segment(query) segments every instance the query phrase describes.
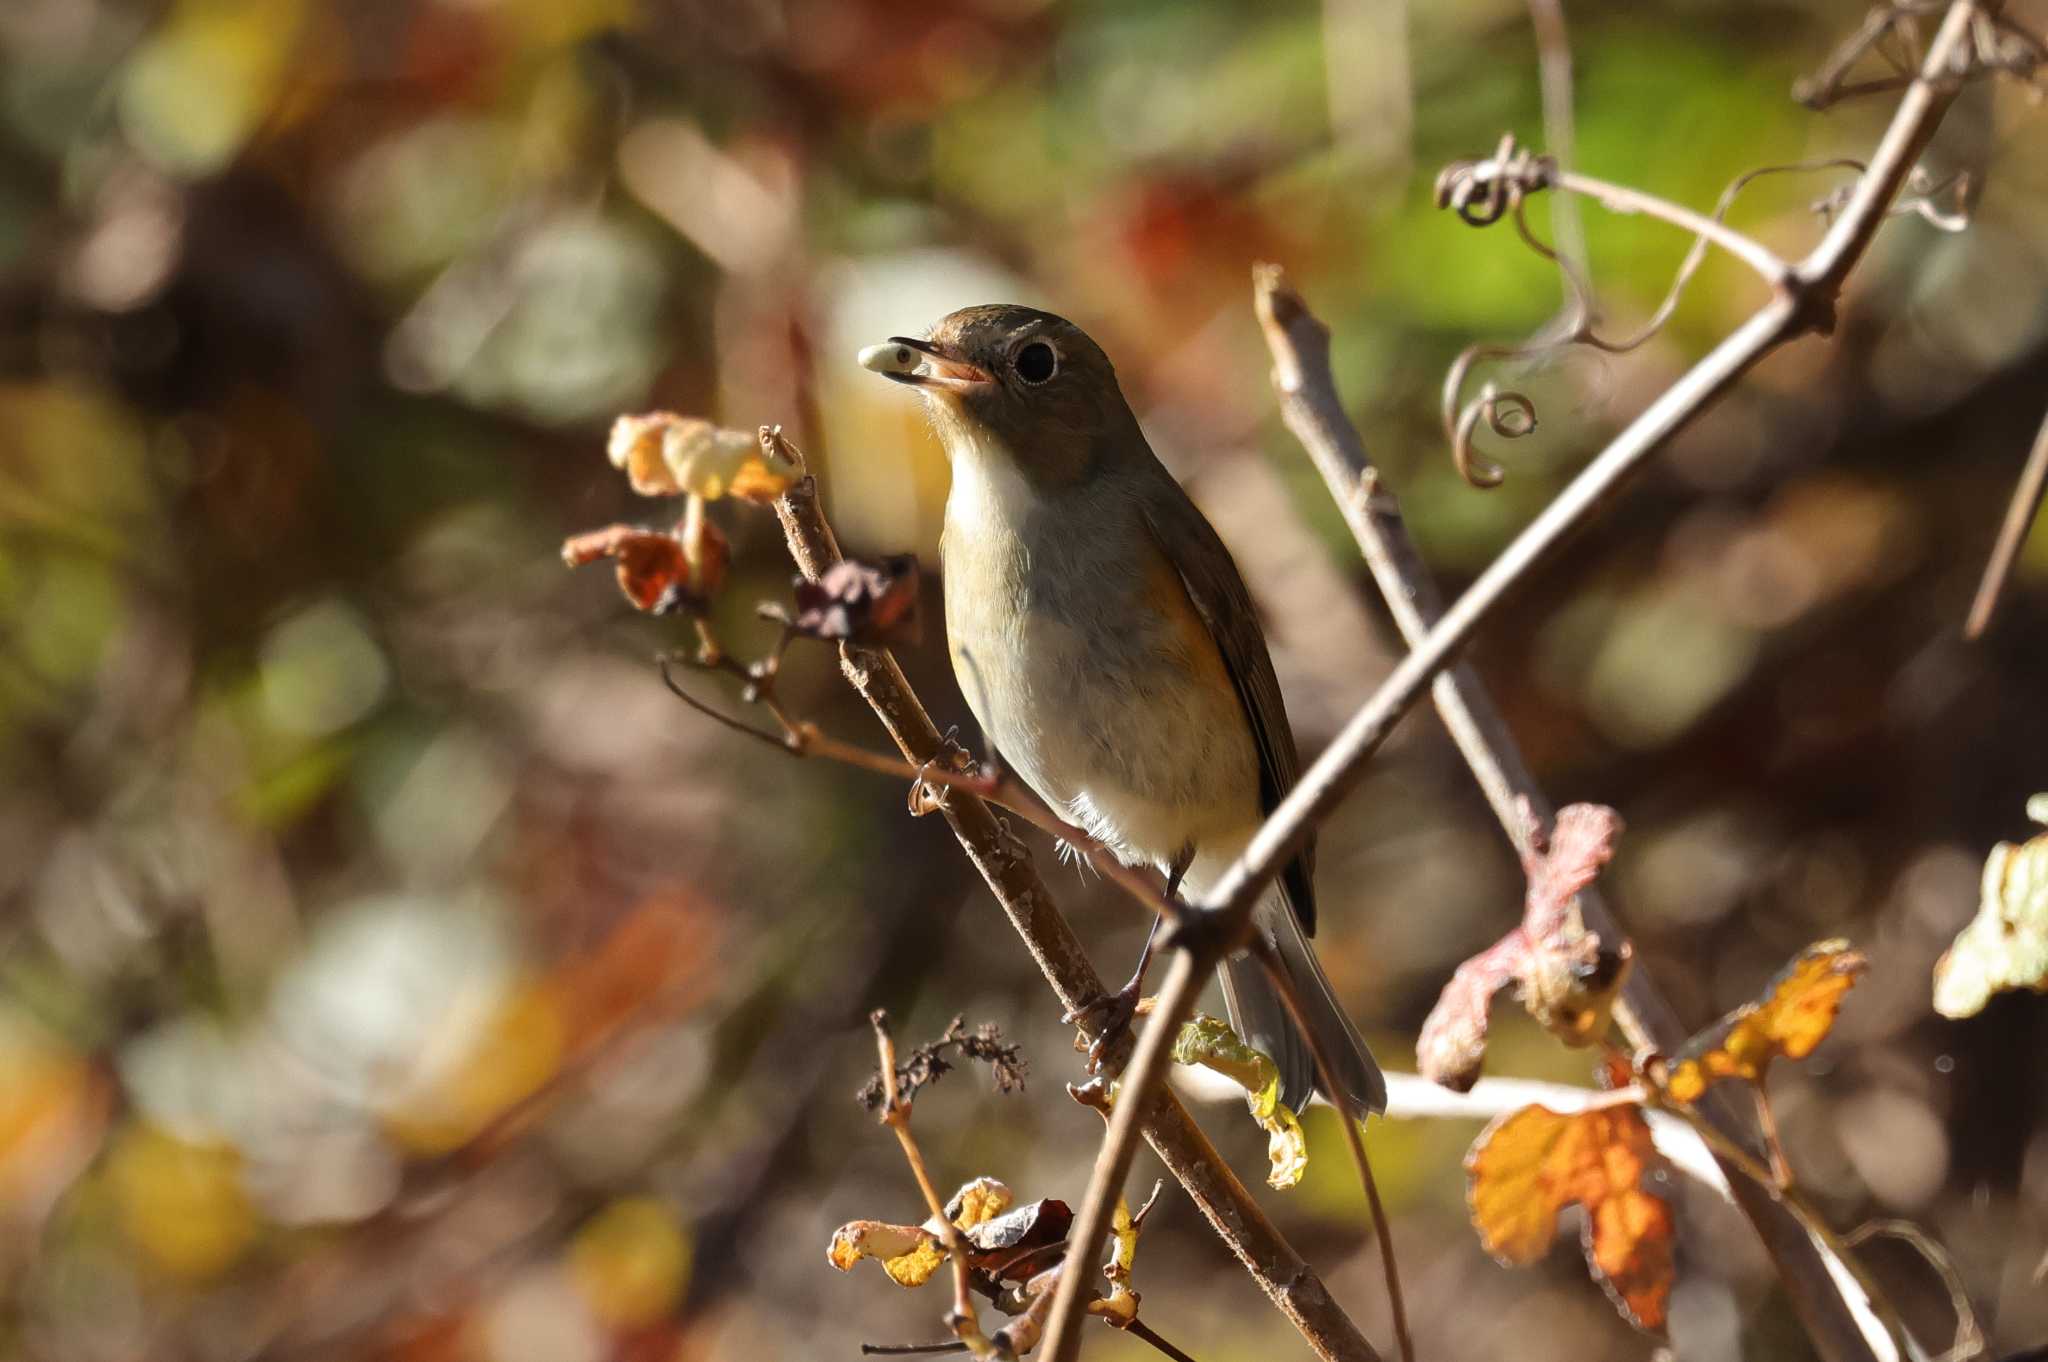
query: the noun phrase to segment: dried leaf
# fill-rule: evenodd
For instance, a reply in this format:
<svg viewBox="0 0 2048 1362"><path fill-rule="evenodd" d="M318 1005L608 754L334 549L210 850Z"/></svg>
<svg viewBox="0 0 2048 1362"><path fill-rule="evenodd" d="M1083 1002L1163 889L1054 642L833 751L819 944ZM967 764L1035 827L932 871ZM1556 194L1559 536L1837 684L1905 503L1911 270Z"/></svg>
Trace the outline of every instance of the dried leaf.
<svg viewBox="0 0 2048 1362"><path fill-rule="evenodd" d="M1494 945L1460 965L1424 1024L1417 1046L1418 1068L1425 1077L1456 1091L1470 1090L1482 1068L1492 997L1512 981L1525 1007L1544 1028L1576 1048L1594 1044L1605 1035L1632 956L1627 941L1608 943L1585 928L1578 896L1609 860L1622 825L1613 809L1580 803L1559 811L1550 838L1543 839L1525 800L1522 811L1531 824L1533 853L1523 861L1527 884L1523 921Z"/></svg>
<svg viewBox="0 0 2048 1362"><path fill-rule="evenodd" d="M772 463L756 433L721 428L705 420L665 412L620 416L613 425L608 444L608 456L613 465L626 471L634 491L646 496L691 495L712 501L729 495L757 502L773 501L795 481L797 469Z"/></svg>
<svg viewBox="0 0 2048 1362"><path fill-rule="evenodd" d="M1305 1134L1295 1113L1279 1101L1279 1073L1271 1059L1242 1040L1225 1020L1199 1013L1181 1028L1174 1045L1172 1059L1180 1064L1200 1064L1224 1074L1246 1089L1248 1106L1255 1120L1269 1133L1269 1185L1282 1190L1295 1186L1306 1172L1307 1155Z"/></svg>
<svg viewBox="0 0 2048 1362"><path fill-rule="evenodd" d="M903 1287L922 1286L945 1261L945 1250L935 1234L922 1226L897 1225L864 1219L843 1225L835 1232L828 1247L828 1262L843 1272L865 1257L879 1259L887 1275Z"/></svg>
<svg viewBox="0 0 2048 1362"><path fill-rule="evenodd" d="M986 1272L1024 1266L1022 1258L1031 1248L1062 1241L1072 1221L1071 1209L1057 1200L1042 1200L1011 1212L1014 1194L999 1180L981 1176L961 1186L945 1206L946 1214L970 1245L970 1263ZM906 1288L923 1285L948 1257L937 1218L930 1218L920 1226L906 1226L871 1220L850 1222L835 1232L828 1246L828 1261L844 1272L863 1258L878 1258L890 1278Z"/></svg>
<svg viewBox="0 0 2048 1362"><path fill-rule="evenodd" d="M962 1227L963 1236L970 1249L969 1260L974 1267L1002 1278L1024 1280L1044 1265L1042 1259L1030 1251L1062 1243L1072 1225L1072 1208L1058 1199L1042 1199L995 1216L971 1227Z"/></svg>
<svg viewBox="0 0 2048 1362"><path fill-rule="evenodd" d="M1665 1086L1670 1096L1681 1102L1695 1102L1711 1083L1730 1076L1761 1084L1767 1066L1776 1058L1805 1059L1831 1031L1843 996L1868 965L1865 956L1838 938L1810 945L1774 978L1761 1000L1744 1005L1692 1039L1671 1066Z"/></svg>
<svg viewBox="0 0 2048 1362"><path fill-rule="evenodd" d="M1944 1016L1959 1019L1979 1013L1993 993L2021 988L2048 991L2048 832L2019 845L1998 843L1985 863L1979 911L1934 968L1934 1007ZM2048 795L2035 795L2026 805L2030 820L2048 826Z"/></svg>
<svg viewBox="0 0 2048 1362"><path fill-rule="evenodd" d="M917 562L913 555L896 555L873 563L848 559L831 566L816 583L799 578L794 589L797 612L789 624L797 633L826 641L849 641L879 645L914 644L921 638L921 619Z"/></svg>
<svg viewBox="0 0 2048 1362"><path fill-rule="evenodd" d="M723 583L731 551L723 533L699 513L693 513L673 532L656 531L628 525L615 525L569 538L562 546L563 561L572 569L604 557L614 559L621 593L639 610L659 615L681 607L701 609Z"/></svg>
<svg viewBox="0 0 2048 1362"><path fill-rule="evenodd" d="M1626 1319L1644 1330L1662 1330L1673 1277L1674 1220L1667 1202L1645 1184L1663 1168L1641 1108L1627 1105L1564 1115L1534 1105L1496 1119L1473 1145L1465 1161L1471 1219L1486 1249L1507 1265L1527 1265L1542 1259L1556 1237L1558 1214L1574 1202L1584 1209L1583 1247L1590 1269Z"/></svg>

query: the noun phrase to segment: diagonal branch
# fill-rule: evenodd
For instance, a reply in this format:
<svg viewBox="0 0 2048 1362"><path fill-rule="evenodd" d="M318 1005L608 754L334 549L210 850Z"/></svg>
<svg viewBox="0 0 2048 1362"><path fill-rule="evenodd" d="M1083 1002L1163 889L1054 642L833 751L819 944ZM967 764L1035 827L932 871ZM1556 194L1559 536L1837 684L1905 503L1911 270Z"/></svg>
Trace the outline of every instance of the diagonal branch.
<svg viewBox="0 0 2048 1362"><path fill-rule="evenodd" d="M1377 1352L1334 1300L1323 1282L1278 1231L1175 1096L1162 1091L1153 1099L1141 1127L1147 1141L1261 1289L1325 1362L1378 1362ZM1025 851L985 802L964 790L954 790L941 809L969 859L984 878L1064 1007L1072 1009L1104 992L1102 982ZM877 715L907 760L918 766L943 758L942 738L888 649L841 645L841 670ZM775 503L791 553L803 575L815 580L842 555L818 504L816 482L807 475Z"/></svg>
<svg viewBox="0 0 2048 1362"><path fill-rule="evenodd" d="M2009 504L1994 547L1972 605L1965 628L1965 638L1980 639L1988 629L2048 489L2048 418L2044 418Z"/></svg>

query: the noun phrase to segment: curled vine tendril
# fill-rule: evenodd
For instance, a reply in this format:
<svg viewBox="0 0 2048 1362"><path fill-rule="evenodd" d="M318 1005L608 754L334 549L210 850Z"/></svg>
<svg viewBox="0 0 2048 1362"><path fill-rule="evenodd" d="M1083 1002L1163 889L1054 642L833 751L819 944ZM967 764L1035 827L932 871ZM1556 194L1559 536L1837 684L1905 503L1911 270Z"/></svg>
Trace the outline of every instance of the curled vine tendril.
<svg viewBox="0 0 2048 1362"><path fill-rule="evenodd" d="M1442 398L1442 418L1456 468L1468 483L1480 489L1499 485L1504 470L1477 453L1472 440L1482 426L1506 441L1525 437L1537 428L1537 408L1528 394L1487 381L1468 402L1463 395L1476 364L1541 360L1578 345L1616 356L1639 348L1663 330L1712 243L1699 229L1661 301L1636 332L1619 338L1602 335L1593 293L1578 265L1536 236L1524 213L1529 194L1545 189L1587 194L1617 211L1656 211L1656 201L1560 171L1553 160L1518 147L1511 136L1504 136L1492 157L1452 162L1437 178L1436 202L1470 224L1483 227L1510 216L1524 244L1558 268L1569 295L1563 308L1525 344L1480 343L1463 350L1447 371ZM1737 196L1753 181L1775 174L1864 169L1862 163L1845 157L1757 168L1736 177L1723 191L1710 218L1690 221L1718 229ZM1918 212L1946 230L1948 221L1960 222L1968 182L1928 185L1923 175L1919 199L1900 204L1898 212ZM1957 197L1953 213L1938 206L1937 196L1953 192ZM1830 196L1815 207L1833 206L1839 196ZM1666 214L1683 223L1682 210L1667 210Z"/></svg>

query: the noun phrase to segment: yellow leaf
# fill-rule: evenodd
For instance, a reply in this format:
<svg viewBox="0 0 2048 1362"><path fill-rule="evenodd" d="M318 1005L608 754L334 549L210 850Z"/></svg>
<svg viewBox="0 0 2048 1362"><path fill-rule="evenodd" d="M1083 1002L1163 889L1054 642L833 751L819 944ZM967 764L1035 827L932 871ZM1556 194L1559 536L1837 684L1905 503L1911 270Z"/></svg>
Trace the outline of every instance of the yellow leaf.
<svg viewBox="0 0 2048 1362"><path fill-rule="evenodd" d="M1130 1286L1142 1220L1149 1211L1151 1200L1134 1217L1125 1198L1119 1196L1113 1215L1110 1233L1110 1261L1104 1266L1104 1275L1112 1285L1109 1296L1092 1300L1087 1307L1088 1312L1110 1320L1118 1327L1126 1326L1137 1317L1141 1296ZM1155 1199L1159 1190L1156 1184L1152 1193Z"/></svg>
<svg viewBox="0 0 2048 1362"><path fill-rule="evenodd" d="M1559 1212L1574 1202L1584 1208L1583 1247L1592 1273L1627 1319L1646 1331L1662 1329L1673 1277L1673 1220L1668 1204L1644 1184L1661 1163L1640 1107L1627 1105L1563 1115L1534 1105L1497 1118L1475 1142L1466 1159L1470 1216L1487 1250L1509 1266L1539 1262L1555 1240Z"/></svg>
<svg viewBox="0 0 2048 1362"><path fill-rule="evenodd" d="M634 491L647 496L693 495L709 501L730 495L753 501L770 502L794 483L795 468L769 460L756 434L723 428L701 419L665 412L620 416L613 425L608 444L608 456L613 465L626 471Z"/></svg>
<svg viewBox="0 0 2048 1362"><path fill-rule="evenodd" d="M2019 845L1998 843L1985 863L1979 911L1935 966L1933 1002L1937 1011L1950 1018L1964 1018L1980 1012L1993 993L2020 988L2048 991L2048 832ZM2048 794L2033 797L2026 807L2030 820L2048 825Z"/></svg>
<svg viewBox="0 0 2048 1362"><path fill-rule="evenodd" d="M1007 1211L1014 1202L1014 1195L1007 1185L994 1178L979 1177L960 1187L946 1205L947 1215L959 1229L968 1229L991 1220ZM936 1235L939 1227L933 1221L927 1221L927 1228Z"/></svg>
<svg viewBox="0 0 2048 1362"><path fill-rule="evenodd" d="M1865 956L1838 938L1810 945L1774 978L1762 1000L1744 1005L1690 1041L1670 1069L1666 1086L1670 1096L1681 1102L1694 1102L1712 1082L1733 1077L1760 1084L1768 1065L1777 1058L1803 1059L1830 1033L1843 996L1868 965Z"/></svg>
<svg viewBox="0 0 2048 1362"><path fill-rule="evenodd" d="M1295 1113L1279 1101L1279 1074L1272 1060L1240 1038L1225 1020L1199 1013L1184 1025L1176 1038L1171 1058L1179 1064L1200 1064L1225 1075L1246 1089L1248 1106L1255 1120L1269 1133L1269 1185L1281 1190L1296 1186L1306 1171L1308 1157L1304 1132Z"/></svg>
<svg viewBox="0 0 2048 1362"><path fill-rule="evenodd" d="M232 1265L255 1237L259 1221L242 1185L240 1154L223 1144L187 1142L151 1124L136 1124L122 1133L109 1156L108 1174L123 1228L132 1242L158 1267L175 1277L194 1282L211 1280Z"/></svg>
<svg viewBox="0 0 2048 1362"><path fill-rule="evenodd" d="M613 1202L579 1230L570 1248L570 1268L578 1289L596 1318L613 1329L632 1330L655 1324L670 1315L680 1297L691 1263L690 1245L667 1206L653 1198L635 1197Z"/></svg>
<svg viewBox="0 0 2048 1362"><path fill-rule="evenodd" d="M945 1260L945 1251L934 1234L921 1226L906 1226L871 1220L850 1222L838 1228L828 1246L828 1261L841 1271L849 1271L861 1258L879 1258L886 1273L900 1285L910 1288L924 1284Z"/></svg>

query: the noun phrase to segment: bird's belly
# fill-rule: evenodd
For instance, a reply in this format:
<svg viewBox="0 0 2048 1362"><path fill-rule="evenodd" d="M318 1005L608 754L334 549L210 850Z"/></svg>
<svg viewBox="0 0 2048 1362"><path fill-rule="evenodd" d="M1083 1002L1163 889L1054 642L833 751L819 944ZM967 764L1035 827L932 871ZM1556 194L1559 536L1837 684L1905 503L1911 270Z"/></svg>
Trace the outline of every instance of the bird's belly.
<svg viewBox="0 0 2048 1362"><path fill-rule="evenodd" d="M982 599L971 609L948 575L948 634L956 676L977 717L1007 764L1058 812L1133 863L1164 864L1188 844L1203 846L1238 837L1259 818L1257 754L1234 689L1215 687L1171 647L1170 631L1131 602L1121 602L1109 583L1078 613Z"/></svg>

